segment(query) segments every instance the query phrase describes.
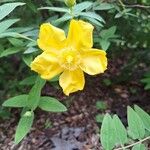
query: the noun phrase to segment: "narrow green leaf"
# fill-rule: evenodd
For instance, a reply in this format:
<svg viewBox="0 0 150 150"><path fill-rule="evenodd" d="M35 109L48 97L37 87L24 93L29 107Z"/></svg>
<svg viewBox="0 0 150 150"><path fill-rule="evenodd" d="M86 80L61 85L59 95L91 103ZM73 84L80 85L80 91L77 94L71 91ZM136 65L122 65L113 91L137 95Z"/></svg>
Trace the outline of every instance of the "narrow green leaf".
<svg viewBox="0 0 150 150"><path fill-rule="evenodd" d="M61 103L56 99L51 97L48 97L44 96L46 97L41 97L40 100L39 107L43 110L53 112L63 112L67 110L67 108Z"/></svg>
<svg viewBox="0 0 150 150"><path fill-rule="evenodd" d="M69 13L69 9L65 8L57 7L42 7L38 9L41 10L46 10L44 9L52 11L59 12Z"/></svg>
<svg viewBox="0 0 150 150"><path fill-rule="evenodd" d="M29 111L25 113L21 118L17 127L15 135L15 144L18 144L27 134L30 130L33 123L34 117L34 113L33 112L29 112Z"/></svg>
<svg viewBox="0 0 150 150"><path fill-rule="evenodd" d="M22 57L24 62L25 62L26 65L30 67L30 65L33 60L33 55L23 55L23 57Z"/></svg>
<svg viewBox="0 0 150 150"><path fill-rule="evenodd" d="M133 150L147 150L144 144L139 144L135 145L132 149Z"/></svg>
<svg viewBox="0 0 150 150"><path fill-rule="evenodd" d="M128 122L129 130L132 135L132 138L135 139L142 139L144 137L145 133L145 129L142 121L138 115L132 108L128 106L127 112Z"/></svg>
<svg viewBox="0 0 150 150"><path fill-rule="evenodd" d="M14 10L17 6L21 6L25 4L26 3L17 2L15 3L7 3L0 6L0 20L1 20Z"/></svg>
<svg viewBox="0 0 150 150"><path fill-rule="evenodd" d="M26 78L20 82L20 85L31 85L35 84L36 78L38 76L33 75L35 76L31 76Z"/></svg>
<svg viewBox="0 0 150 150"><path fill-rule="evenodd" d="M79 16L83 16L93 18L101 22L105 23L104 19L99 15L93 12L83 12L79 14Z"/></svg>
<svg viewBox="0 0 150 150"><path fill-rule="evenodd" d="M18 19L10 19L0 22L0 33L1 33L5 31L11 26L18 21L20 20Z"/></svg>
<svg viewBox="0 0 150 150"><path fill-rule="evenodd" d="M102 123L100 136L102 145L103 146L105 150L112 150L115 145L116 140L115 137L115 132L112 118L111 117L109 114L106 114Z"/></svg>
<svg viewBox="0 0 150 150"><path fill-rule="evenodd" d="M24 51L24 54L28 54L33 53L37 51L38 51L38 49L33 47L29 47L28 49Z"/></svg>
<svg viewBox="0 0 150 150"><path fill-rule="evenodd" d="M37 77L35 84L32 88L29 93L28 102L28 107L32 109L33 110L37 109L36 108L39 104L40 97L41 95L41 91L46 82L46 81L42 79L39 77Z"/></svg>
<svg viewBox="0 0 150 150"><path fill-rule="evenodd" d="M84 15L85 18L94 24L100 27L103 27L103 24L97 20L89 17L85 17Z"/></svg>
<svg viewBox="0 0 150 150"><path fill-rule="evenodd" d="M88 2L83 2L78 4L74 6L74 13L77 14L78 14L84 10L87 9L93 5L93 3L91 2L86 1Z"/></svg>
<svg viewBox="0 0 150 150"><path fill-rule="evenodd" d="M20 47L24 45L24 42L22 40L14 38L8 38L9 42L14 46L16 47Z"/></svg>
<svg viewBox="0 0 150 150"><path fill-rule="evenodd" d="M140 81L143 83L150 83L150 77L146 78L145 78Z"/></svg>
<svg viewBox="0 0 150 150"><path fill-rule="evenodd" d="M116 142L121 145L124 145L127 141L127 134L126 129L117 115L114 115L113 118L114 127L116 136Z"/></svg>
<svg viewBox="0 0 150 150"><path fill-rule="evenodd" d="M147 85L143 88L146 90L149 90L150 88L150 83L146 84Z"/></svg>
<svg viewBox="0 0 150 150"><path fill-rule="evenodd" d="M11 98L7 100L3 103L3 106L8 107L26 107L27 103L28 95L24 94L25 95L19 95Z"/></svg>
<svg viewBox="0 0 150 150"><path fill-rule="evenodd" d="M54 24L59 24L69 20L73 17L72 16L68 14L63 15L61 18L60 18L55 21L54 20Z"/></svg>
<svg viewBox="0 0 150 150"><path fill-rule="evenodd" d="M145 127L149 132L150 130L150 115L140 108L139 106L135 105L134 104L134 108L136 112L139 116L143 122Z"/></svg>
<svg viewBox="0 0 150 150"><path fill-rule="evenodd" d="M10 55L15 54L21 51L21 49L17 47L11 47L5 50L0 54L0 58L3 57L9 56Z"/></svg>
<svg viewBox="0 0 150 150"><path fill-rule="evenodd" d="M94 10L108 10L114 8L114 5L113 4L105 3L101 3L101 4L94 8Z"/></svg>

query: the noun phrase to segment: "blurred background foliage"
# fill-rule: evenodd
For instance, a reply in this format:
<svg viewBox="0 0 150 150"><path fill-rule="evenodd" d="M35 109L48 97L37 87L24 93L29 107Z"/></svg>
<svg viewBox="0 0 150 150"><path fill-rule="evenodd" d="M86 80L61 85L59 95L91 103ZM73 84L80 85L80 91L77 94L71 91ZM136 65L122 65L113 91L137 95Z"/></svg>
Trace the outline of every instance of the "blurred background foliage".
<svg viewBox="0 0 150 150"><path fill-rule="evenodd" d="M44 22L50 22L55 25L62 28L67 32L68 24L73 14L75 18L86 20L93 24L95 26L94 35L94 46L108 51L109 64L120 58L127 59L125 64L120 67L121 73L115 75L110 79L104 80L106 84L112 84L126 82L130 80L134 80L132 77L132 72L144 65L146 67L145 71L140 74L141 82L145 83L146 85L145 89L150 89L150 73L148 73L150 62L150 24L150 0L96 0L98 1L92 0L88 1L84 0L77 0L77 4L72 12L66 7L63 0L0 0L0 6L1 6L7 3L21 2L26 4L18 7L16 9L3 19L0 19L0 65L1 63L0 72L0 104L8 97L16 95L20 92L27 91L29 86L33 84L35 75L28 66L35 56L40 53L40 51L37 46L36 41L40 24ZM4 114L4 109L0 107L0 116Z"/></svg>

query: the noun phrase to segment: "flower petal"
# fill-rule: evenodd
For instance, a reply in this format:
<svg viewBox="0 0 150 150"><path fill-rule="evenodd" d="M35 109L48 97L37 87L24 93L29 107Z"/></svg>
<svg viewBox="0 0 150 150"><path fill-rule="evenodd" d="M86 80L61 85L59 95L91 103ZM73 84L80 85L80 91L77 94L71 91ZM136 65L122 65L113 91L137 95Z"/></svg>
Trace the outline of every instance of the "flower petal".
<svg viewBox="0 0 150 150"><path fill-rule="evenodd" d="M54 77L62 72L63 70L58 63L58 60L55 54L48 51L46 51L41 54L42 55L37 56L31 64L31 70L32 70L40 74L41 76L41 78L48 80L52 79Z"/></svg>
<svg viewBox="0 0 150 150"><path fill-rule="evenodd" d="M79 48L82 47L91 48L93 45L93 31L94 27L89 23L85 22L81 20L77 21L78 20L71 20L68 34L67 41L69 45L73 46L77 49L81 49Z"/></svg>
<svg viewBox="0 0 150 150"><path fill-rule="evenodd" d="M65 70L61 75L59 81L59 83L63 90L65 94L69 96L69 94L75 92L79 90L83 90L85 83L84 74L82 70L80 69L78 69L73 71Z"/></svg>
<svg viewBox="0 0 150 150"><path fill-rule="evenodd" d="M91 50L84 51L84 53L82 55L82 63L80 64L80 68L85 72L90 75L97 75L95 74L103 73L107 68L107 61L106 52L102 50L94 49L89 49Z"/></svg>
<svg viewBox="0 0 150 150"><path fill-rule="evenodd" d="M38 45L43 51L48 50L55 49L53 50L58 49L62 48L64 42L62 42L66 39L64 31L56 27L55 27L49 23L45 23L41 25L39 35L39 39L37 40L38 44Z"/></svg>

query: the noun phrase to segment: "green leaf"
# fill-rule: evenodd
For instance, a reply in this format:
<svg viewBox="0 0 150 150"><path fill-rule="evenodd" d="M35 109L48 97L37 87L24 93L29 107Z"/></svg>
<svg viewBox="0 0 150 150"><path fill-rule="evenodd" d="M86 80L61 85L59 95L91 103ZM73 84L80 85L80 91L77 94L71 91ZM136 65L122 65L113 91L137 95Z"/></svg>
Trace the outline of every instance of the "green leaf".
<svg viewBox="0 0 150 150"><path fill-rule="evenodd" d="M109 47L111 43L107 40L103 39L100 39L100 44L102 48L102 49L106 51Z"/></svg>
<svg viewBox="0 0 150 150"><path fill-rule="evenodd" d="M30 38L25 35L14 32L5 32L0 34L0 38L8 37L21 38L34 42L36 41Z"/></svg>
<svg viewBox="0 0 150 150"><path fill-rule="evenodd" d="M81 16L93 18L101 22L105 23L104 19L99 15L93 12L83 12L78 15Z"/></svg>
<svg viewBox="0 0 150 150"><path fill-rule="evenodd" d="M64 15L60 18L53 22L56 24L59 24L69 20L73 17L67 14L66 14Z"/></svg>
<svg viewBox="0 0 150 150"><path fill-rule="evenodd" d="M96 108L101 110L105 110L107 107L107 106L106 102L101 101L97 101L96 104Z"/></svg>
<svg viewBox="0 0 150 150"><path fill-rule="evenodd" d="M8 38L9 42L14 46L16 47L20 47L24 45L23 41L19 39L13 38Z"/></svg>
<svg viewBox="0 0 150 150"><path fill-rule="evenodd" d="M102 3L96 7L94 7L94 10L108 10L114 8L114 5L107 3Z"/></svg>
<svg viewBox="0 0 150 150"><path fill-rule="evenodd" d="M143 83L150 83L150 76L149 78L145 78L140 81Z"/></svg>
<svg viewBox="0 0 150 150"><path fill-rule="evenodd" d="M139 144L135 145L132 149L133 150L147 150L144 144Z"/></svg>
<svg viewBox="0 0 150 150"><path fill-rule="evenodd" d="M110 38L113 38L116 31L116 26L113 26L108 29L104 30L103 29L100 33L100 36L104 39L106 40Z"/></svg>
<svg viewBox="0 0 150 150"><path fill-rule="evenodd" d="M139 106L135 105L134 104L134 108L136 112L139 116L143 122L145 127L149 132L150 130L150 115L140 108Z"/></svg>
<svg viewBox="0 0 150 150"><path fill-rule="evenodd" d="M114 115L113 118L114 127L116 136L116 140L117 144L123 145L127 142L128 138L127 140L127 134L126 129L117 115Z"/></svg>
<svg viewBox="0 0 150 150"><path fill-rule="evenodd" d="M100 136L101 140L101 143L105 150L112 150L112 149L115 145L116 140L115 137L115 132L112 118L111 117L109 114L106 114L102 123Z"/></svg>
<svg viewBox="0 0 150 150"><path fill-rule="evenodd" d="M61 103L56 99L51 97L48 97L44 96L46 97L41 97L40 100L39 106L42 110L46 111L55 112L63 112L67 111L67 108Z"/></svg>
<svg viewBox="0 0 150 150"><path fill-rule="evenodd" d="M38 9L41 10L46 10L44 9L52 11L59 12L69 13L69 9L65 8L57 7L42 7Z"/></svg>
<svg viewBox="0 0 150 150"><path fill-rule="evenodd" d="M53 78L48 81L50 82L55 82L59 81L59 79L60 75L58 75Z"/></svg>
<svg viewBox="0 0 150 150"><path fill-rule="evenodd" d="M38 51L38 49L33 47L29 47L28 49L24 51L24 54L28 54L33 53L37 51Z"/></svg>
<svg viewBox="0 0 150 150"><path fill-rule="evenodd" d="M100 114L96 115L96 116L95 120L96 118L96 122L101 123L102 123L102 122L104 118L104 114Z"/></svg>
<svg viewBox="0 0 150 150"><path fill-rule="evenodd" d="M5 31L11 26L15 23L19 21L19 19L11 19L7 20L0 22L0 33L1 33Z"/></svg>
<svg viewBox="0 0 150 150"><path fill-rule="evenodd" d="M33 56L31 55L23 55L23 61L24 61L26 65L30 67L30 65L33 60Z"/></svg>
<svg viewBox="0 0 150 150"><path fill-rule="evenodd" d="M33 75L35 76L31 76L26 78L20 82L20 85L31 85L35 84L36 78L38 76Z"/></svg>
<svg viewBox="0 0 150 150"><path fill-rule="evenodd" d="M11 98L5 101L3 104L4 107L26 107L27 103L28 95L24 94L25 95L19 95Z"/></svg>
<svg viewBox="0 0 150 150"><path fill-rule="evenodd" d="M150 88L150 83L148 84L144 87L145 90L149 90Z"/></svg>
<svg viewBox="0 0 150 150"><path fill-rule="evenodd" d="M21 51L21 49L17 47L11 47L5 50L0 54L0 58L3 57L9 56L10 55L15 54Z"/></svg>
<svg viewBox="0 0 150 150"><path fill-rule="evenodd" d="M88 17L83 16L85 17L85 18L94 24L100 27L103 27L103 24L98 21L98 20Z"/></svg>
<svg viewBox="0 0 150 150"><path fill-rule="evenodd" d="M32 126L34 118L34 113L32 112L26 112L21 118L17 127L15 135L15 144L18 144L27 134L30 130Z"/></svg>
<svg viewBox="0 0 150 150"><path fill-rule="evenodd" d="M75 5L73 10L75 14L78 14L84 10L90 8L93 4L94 3L90 2L86 1L88 2L83 2L76 5Z"/></svg>
<svg viewBox="0 0 150 150"><path fill-rule="evenodd" d="M144 137L145 133L145 129L142 121L138 115L132 108L128 106L127 112L128 122L129 130L132 135L132 138L135 139L142 139Z"/></svg>
<svg viewBox="0 0 150 150"><path fill-rule="evenodd" d="M39 104L41 93L41 91L46 82L46 81L42 79L38 76L36 80L35 84L32 88L29 93L28 102L28 107L32 109L33 110L35 110Z"/></svg>
<svg viewBox="0 0 150 150"><path fill-rule="evenodd" d="M7 3L0 6L0 20L1 20L14 10L17 6L21 6L25 4L26 3L17 2L15 3Z"/></svg>

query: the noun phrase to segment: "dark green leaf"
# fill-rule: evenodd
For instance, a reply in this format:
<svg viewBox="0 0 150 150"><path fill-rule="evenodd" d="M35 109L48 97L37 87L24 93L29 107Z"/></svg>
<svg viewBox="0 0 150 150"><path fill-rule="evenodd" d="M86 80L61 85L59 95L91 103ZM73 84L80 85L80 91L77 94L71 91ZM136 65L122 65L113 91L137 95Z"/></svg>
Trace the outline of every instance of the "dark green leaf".
<svg viewBox="0 0 150 150"><path fill-rule="evenodd" d="M5 50L0 54L0 58L3 57L9 56L10 55L15 54L21 51L21 49L17 47L11 47Z"/></svg>
<svg viewBox="0 0 150 150"><path fill-rule="evenodd" d="M33 56L31 55L23 55L23 61L24 61L26 65L30 67L30 65L33 60Z"/></svg>

